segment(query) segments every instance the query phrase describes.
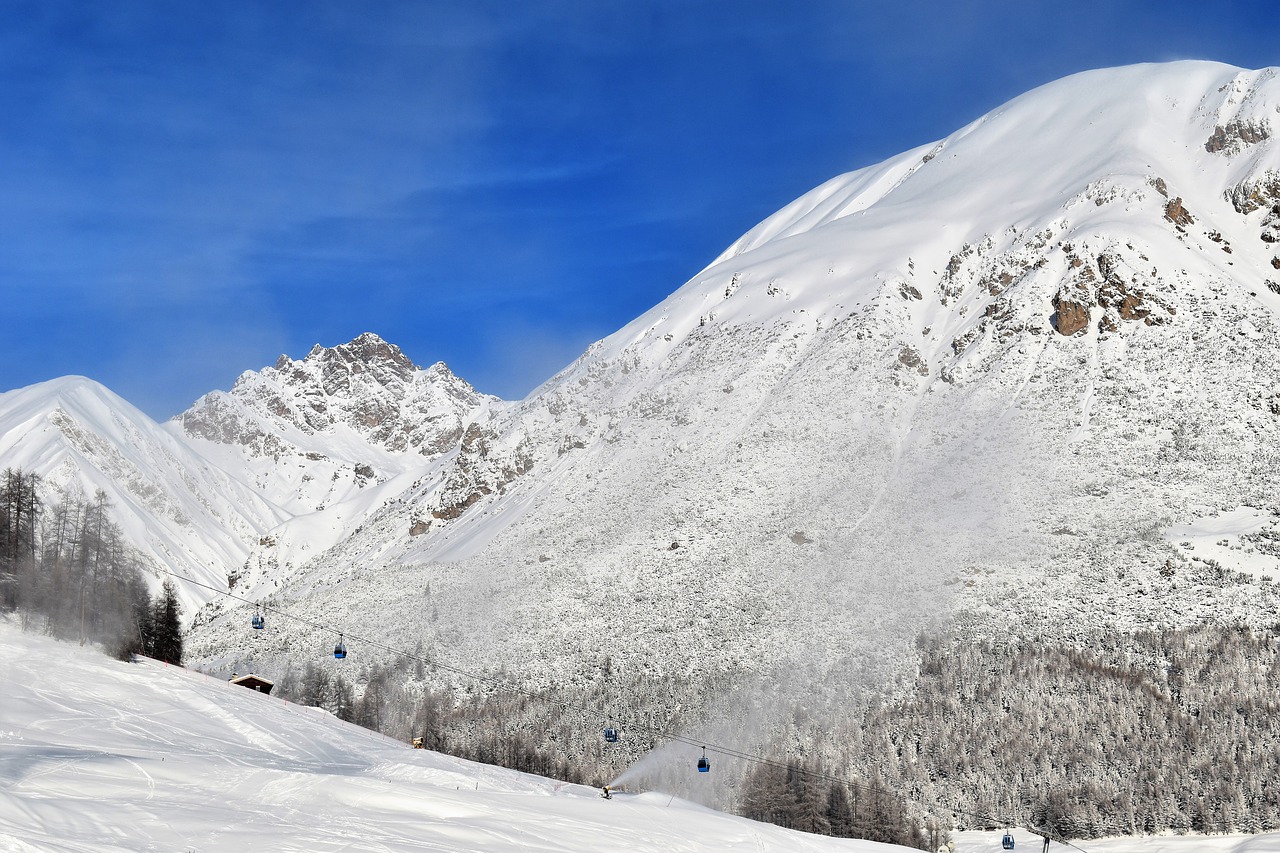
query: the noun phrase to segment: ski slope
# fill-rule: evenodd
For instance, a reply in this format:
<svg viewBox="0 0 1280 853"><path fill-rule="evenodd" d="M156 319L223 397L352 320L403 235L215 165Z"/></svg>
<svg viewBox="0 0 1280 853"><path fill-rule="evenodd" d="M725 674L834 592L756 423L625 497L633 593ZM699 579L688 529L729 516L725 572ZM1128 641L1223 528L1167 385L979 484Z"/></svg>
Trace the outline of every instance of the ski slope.
<svg viewBox="0 0 1280 853"><path fill-rule="evenodd" d="M0 851L66 851L89 853L153 850L211 853L215 851L489 851L656 851L762 851L887 853L905 848L871 842L829 839L749 821L654 792L601 799L595 790L419 750L339 720L319 709L295 705L190 671L147 660L132 664L115 661L95 650L21 632L13 620L0 620L0 690ZM1280 850L1280 832L1273 835L1128 839L1082 842L1079 848L1095 853L1259 853ZM1000 833L960 833L956 853L999 850ZM1039 838L1016 830L1019 850L1040 850Z"/></svg>
<svg viewBox="0 0 1280 853"><path fill-rule="evenodd" d="M870 842L827 839L753 822L652 792L603 800L596 790L419 750L338 720L322 710L295 705L190 671L147 660L132 664L115 661L95 650L22 633L13 621L0 622L0 690L0 850L93 853L156 850L203 853L257 849L276 851L655 851L861 851L867 853L904 849Z"/></svg>

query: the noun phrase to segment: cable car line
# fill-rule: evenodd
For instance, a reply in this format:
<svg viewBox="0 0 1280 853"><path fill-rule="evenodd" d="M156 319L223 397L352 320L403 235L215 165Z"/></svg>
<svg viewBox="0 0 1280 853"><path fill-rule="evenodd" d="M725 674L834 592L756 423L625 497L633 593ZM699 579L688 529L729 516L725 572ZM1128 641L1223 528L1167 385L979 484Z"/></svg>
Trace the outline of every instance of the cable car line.
<svg viewBox="0 0 1280 853"><path fill-rule="evenodd" d="M744 752L717 744L709 744L655 725L637 722L626 725L615 725L615 721L622 722L624 718L608 713L609 726L605 730L605 741L615 742L620 729L626 728L644 731L669 741L702 749L702 757L697 760L697 772L710 772L710 763L705 754L709 751L751 763L783 769L817 779L847 786L854 791L869 792L865 783L801 767L793 763ZM343 637L350 637L357 642L473 680L484 683L501 690L548 703L583 715L589 719L599 717L601 712L525 689L508 682L460 669L433 658L395 648L374 639L339 630L339 639L334 649L334 658L343 659L347 653ZM273 613L323 631L334 631L332 627L269 605L260 605L250 599L166 569L156 568L160 572L246 604L253 604L258 612L253 618L252 627L257 628L264 624L261 612ZM1016 826L1034 834L1087 853L1085 849L1046 829L1022 825L1015 821L997 821L1009 827ZM972 818L981 823L987 823L997 816L968 811L938 801L938 805L955 814ZM932 811L922 800L903 796L907 800Z"/></svg>

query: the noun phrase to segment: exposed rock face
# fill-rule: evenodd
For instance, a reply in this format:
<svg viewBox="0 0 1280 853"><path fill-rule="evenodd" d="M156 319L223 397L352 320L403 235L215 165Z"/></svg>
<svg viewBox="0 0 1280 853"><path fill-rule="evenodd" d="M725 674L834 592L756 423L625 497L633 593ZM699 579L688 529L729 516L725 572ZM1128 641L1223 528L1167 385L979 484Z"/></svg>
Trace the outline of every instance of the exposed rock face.
<svg viewBox="0 0 1280 853"><path fill-rule="evenodd" d="M1051 323L1058 333L1068 337L1086 328L1089 322L1089 306L1065 297L1060 293L1053 300L1054 313L1051 318Z"/></svg>
<svg viewBox="0 0 1280 853"><path fill-rule="evenodd" d="M1251 120L1243 121L1233 120L1224 125L1218 125L1205 144L1205 150L1210 153L1234 154L1240 151L1247 145L1253 145L1264 141L1270 137L1270 128L1266 121Z"/></svg>
<svg viewBox="0 0 1280 853"><path fill-rule="evenodd" d="M926 376L929 374L929 368L919 352L913 347L905 346L901 348L898 357L898 362L905 367L914 369L919 375Z"/></svg>
<svg viewBox="0 0 1280 853"><path fill-rule="evenodd" d="M446 475L437 499L439 506L431 511L434 519L447 521L456 519L468 508L485 496L505 491L506 487L533 467L533 460L524 441L518 439L514 448L502 443L493 431L472 422L468 427L462 437L454 464Z"/></svg>
<svg viewBox="0 0 1280 853"><path fill-rule="evenodd" d="M1263 211L1259 221L1259 237L1263 242L1272 244L1280 242L1280 170L1268 170L1255 180L1245 181L1229 189L1225 194L1237 212L1247 217L1259 211Z"/></svg>
<svg viewBox="0 0 1280 853"><path fill-rule="evenodd" d="M1280 204L1280 172L1268 169L1259 179L1243 182L1229 189L1225 195L1232 203L1235 210L1244 216L1263 208L1273 208L1270 213L1278 214L1274 207Z"/></svg>
<svg viewBox="0 0 1280 853"><path fill-rule="evenodd" d="M1184 207L1182 198L1178 197L1168 202L1166 206L1165 213L1165 218L1177 225L1186 226L1194 223L1194 218L1190 212Z"/></svg>
<svg viewBox="0 0 1280 853"><path fill-rule="evenodd" d="M282 355L275 368L294 384L305 384L317 377L325 395L333 396L349 392L360 385L359 379L363 373L379 385L386 387L406 382L418 369L399 348L370 333L364 333L349 343L326 349L317 343L302 362L292 362Z"/></svg>
<svg viewBox="0 0 1280 853"><path fill-rule="evenodd" d="M1054 312L1050 322L1061 335L1070 336L1088 327L1091 307L1095 305L1103 309L1103 315L1099 321L1099 331L1105 333L1119 331L1122 321L1141 321L1147 326L1163 324L1176 313L1176 308L1151 293L1148 281L1144 284L1119 256L1108 252L1100 253L1091 263L1084 258L1074 255L1068 245L1068 268L1074 272L1053 299Z"/></svg>
<svg viewBox="0 0 1280 853"><path fill-rule="evenodd" d="M1130 321L1141 320L1147 325L1156 325L1165 322L1166 318L1175 314L1177 309L1157 298L1139 285L1135 277L1127 280L1121 273L1122 262L1114 255L1103 253L1096 258L1098 267L1104 283L1098 288L1097 304L1105 309L1114 309L1122 320Z"/></svg>

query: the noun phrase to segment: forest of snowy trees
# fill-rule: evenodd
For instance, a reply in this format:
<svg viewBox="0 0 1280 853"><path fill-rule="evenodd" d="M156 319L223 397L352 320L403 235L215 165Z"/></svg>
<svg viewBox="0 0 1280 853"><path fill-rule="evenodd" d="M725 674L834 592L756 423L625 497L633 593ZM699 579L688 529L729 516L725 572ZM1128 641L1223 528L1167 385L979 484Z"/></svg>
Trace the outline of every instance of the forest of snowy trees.
<svg viewBox="0 0 1280 853"><path fill-rule="evenodd" d="M1276 631L1204 624L1193 629L1095 635L1070 648L1015 641L999 645L922 637L919 676L908 696L874 706L839 735L851 771L875 775L921 802L968 804L954 816L960 828L999 827L1007 821L1044 828L1063 837L1081 838L1163 832L1252 833L1280 828L1280 648Z"/></svg>
<svg viewBox="0 0 1280 853"><path fill-rule="evenodd" d="M118 526L110 520L110 502L101 490L91 499L68 493L48 507L40 497L40 482L37 475L7 468L0 477L0 610L19 613L26 629L36 628L60 638L101 643L122 659L139 652L174 664L182 662L181 612L175 589L168 580L153 600L135 554L125 544Z"/></svg>
<svg viewBox="0 0 1280 853"><path fill-rule="evenodd" d="M425 748L566 781L599 786L617 777L631 764L664 742L663 731L682 731L697 722L678 709L698 706L695 697L700 691L726 689L728 685L705 681L696 684L677 676L627 678L605 663L585 690L575 690L570 703L563 692L486 691L432 686L431 670L420 650L391 662L365 664L346 675L315 662L288 668L276 678L275 694L298 703L324 707L338 717L407 742L423 736ZM841 837L863 838L934 850L946 830L916 821L902 797L879 779L851 784L831 776L821 764L790 761L751 766L741 784L740 814L791 828ZM608 745L594 723L603 721L620 696L653 696L649 706L631 708L621 742Z"/></svg>
<svg viewBox="0 0 1280 853"><path fill-rule="evenodd" d="M931 826L922 827L912 818L902 797L879 779L854 782L830 776L822 765L771 760L753 765L743 784L737 813L749 818L803 831L839 837L864 839L936 851L946 836L945 830Z"/></svg>

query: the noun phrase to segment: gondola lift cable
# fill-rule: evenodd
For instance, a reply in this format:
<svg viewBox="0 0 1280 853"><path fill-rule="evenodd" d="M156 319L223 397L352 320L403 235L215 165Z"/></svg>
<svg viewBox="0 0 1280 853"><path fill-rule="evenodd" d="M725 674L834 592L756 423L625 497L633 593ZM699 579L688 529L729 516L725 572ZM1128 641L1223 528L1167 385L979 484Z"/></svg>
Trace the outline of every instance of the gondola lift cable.
<svg viewBox="0 0 1280 853"><path fill-rule="evenodd" d="M710 765L706 755L708 751L755 764L790 770L812 778L848 786L856 792L868 790L865 785L853 780L799 767L789 762L772 759L717 744L708 744L655 725L633 722L627 724L627 728L646 731L661 738L703 750L697 768L699 772L708 772ZM349 637L359 643L448 672L532 699L536 699L582 715L588 719L599 718L599 711L522 689L508 682L460 669L433 658L395 648L379 641L340 630L334 657L342 658L346 652L343 636ZM249 599L166 569L156 569L160 572L245 604L256 604ZM332 632L336 628L268 605L261 605L258 610L272 613L323 631ZM1017 826L1041 837L1087 853L1085 849L1043 828L1022 825L1015 821L997 821L1009 826ZM947 805L948 811L980 821L989 820L997 816L984 815ZM919 805L927 807L925 803L915 798L903 797ZM621 717L609 714L610 721L622 721Z"/></svg>

